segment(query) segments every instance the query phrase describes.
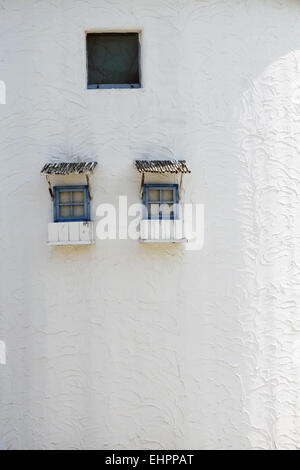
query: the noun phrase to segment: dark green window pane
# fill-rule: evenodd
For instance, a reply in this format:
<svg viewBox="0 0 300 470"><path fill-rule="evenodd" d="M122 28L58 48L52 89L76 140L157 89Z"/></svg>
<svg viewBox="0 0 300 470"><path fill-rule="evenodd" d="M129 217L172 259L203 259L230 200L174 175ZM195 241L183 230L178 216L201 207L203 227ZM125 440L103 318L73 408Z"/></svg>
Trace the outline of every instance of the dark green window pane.
<svg viewBox="0 0 300 470"><path fill-rule="evenodd" d="M140 84L139 69L139 37L138 33L89 33L87 37L88 71L88 85L99 85Z"/></svg>

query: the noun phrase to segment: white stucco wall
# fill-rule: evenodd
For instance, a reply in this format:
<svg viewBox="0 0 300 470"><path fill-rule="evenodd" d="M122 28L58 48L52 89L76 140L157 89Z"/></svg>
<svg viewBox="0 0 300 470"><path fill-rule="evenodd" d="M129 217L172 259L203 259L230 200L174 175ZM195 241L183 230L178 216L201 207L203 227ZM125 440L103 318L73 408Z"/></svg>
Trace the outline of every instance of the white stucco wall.
<svg viewBox="0 0 300 470"><path fill-rule="evenodd" d="M0 0L0 79L6 83L6 105L0 105L1 196L0 201L1 276L0 281L1 307L0 340L5 343L6 364L0 363L0 448L26 448L207 449L300 448L300 150L300 2L296 0L42 0ZM43 163L53 158L65 159L74 155L97 159L100 165L92 179L93 215L99 202L116 202L119 194L127 194L130 202L138 202L139 178L131 166L134 158L180 158L188 160L193 172L185 180L185 200L205 204L205 243L202 251L188 252L176 245L146 246L133 241L99 241L92 247L47 247L47 224L51 219L51 204L45 180L38 175ZM142 90L85 90L85 30L142 30Z"/></svg>

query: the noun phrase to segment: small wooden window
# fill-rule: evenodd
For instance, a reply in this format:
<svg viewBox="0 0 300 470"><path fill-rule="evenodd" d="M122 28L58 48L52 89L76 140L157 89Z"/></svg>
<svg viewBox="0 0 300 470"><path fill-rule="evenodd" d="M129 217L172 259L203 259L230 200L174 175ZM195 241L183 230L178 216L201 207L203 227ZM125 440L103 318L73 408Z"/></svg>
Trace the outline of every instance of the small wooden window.
<svg viewBox="0 0 300 470"><path fill-rule="evenodd" d="M144 218L149 219L156 220L160 220L164 219L168 220L178 219L178 209L179 197L178 184L145 184L143 192L143 201L145 209Z"/></svg>
<svg viewBox="0 0 300 470"><path fill-rule="evenodd" d="M54 222L79 221L90 221L90 201L89 197L88 186L83 186L56 186L53 188L54 192Z"/></svg>
<svg viewBox="0 0 300 470"><path fill-rule="evenodd" d="M87 58L88 88L140 88L140 54L139 33L89 33L87 36Z"/></svg>

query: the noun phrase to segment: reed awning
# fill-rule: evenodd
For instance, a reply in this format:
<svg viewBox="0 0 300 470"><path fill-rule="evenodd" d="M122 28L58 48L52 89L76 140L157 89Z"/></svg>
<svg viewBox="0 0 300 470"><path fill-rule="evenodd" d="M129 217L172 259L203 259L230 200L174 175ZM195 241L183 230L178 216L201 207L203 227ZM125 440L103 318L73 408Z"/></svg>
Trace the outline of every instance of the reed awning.
<svg viewBox="0 0 300 470"><path fill-rule="evenodd" d="M94 170L98 163L94 161L83 161L81 162L56 162L46 163L41 170L41 174L45 176L48 184L48 187L51 198L53 199L53 192L51 183L50 178L51 175L85 175L87 184L90 197L92 199L89 180L89 176Z"/></svg>
<svg viewBox="0 0 300 470"><path fill-rule="evenodd" d="M136 160L135 163L136 169L141 173L166 174L164 173L178 174L182 174L191 173L191 170L189 169L185 160Z"/></svg>
<svg viewBox="0 0 300 470"><path fill-rule="evenodd" d="M142 174L142 177L140 189L140 197L142 198L144 188L145 176L147 174L180 174L179 194L179 198L181 198L182 187L183 181L183 175L191 172L185 160L135 160L135 166L138 172Z"/></svg>
<svg viewBox="0 0 300 470"><path fill-rule="evenodd" d="M50 163L46 163L43 167L41 171L41 175L60 175L83 174L88 174L92 173L97 165L97 162L93 161L84 161L80 162L66 162Z"/></svg>

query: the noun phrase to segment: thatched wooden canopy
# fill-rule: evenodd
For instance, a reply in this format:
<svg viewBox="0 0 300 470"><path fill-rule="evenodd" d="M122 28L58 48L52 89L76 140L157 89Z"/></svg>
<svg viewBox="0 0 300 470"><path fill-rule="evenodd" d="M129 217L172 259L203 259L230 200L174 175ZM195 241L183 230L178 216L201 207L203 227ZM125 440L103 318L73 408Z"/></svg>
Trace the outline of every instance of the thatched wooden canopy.
<svg viewBox="0 0 300 470"><path fill-rule="evenodd" d="M83 162L66 162L50 163L46 163L43 167L41 171L41 175L60 175L81 174L88 174L92 173L97 165L97 162L93 161Z"/></svg>
<svg viewBox="0 0 300 470"><path fill-rule="evenodd" d="M155 174L180 174L180 180L179 197L181 197L182 186L183 180L183 175L191 172L185 160L135 160L135 166L138 172L142 174L142 178L140 192L140 196L142 197L144 187L145 175L146 173Z"/></svg>
<svg viewBox="0 0 300 470"><path fill-rule="evenodd" d="M183 174L188 173L192 173L191 172L187 165L185 160L136 160L135 163L136 169L141 173L150 173L163 174L168 173L177 174L181 173Z"/></svg>
<svg viewBox="0 0 300 470"><path fill-rule="evenodd" d="M85 175L89 192L90 198L92 198L90 188L89 179L89 175L93 172L97 165L97 161L84 161L80 162L70 162L46 163L41 170L41 174L46 176L49 192L52 199L53 199L53 193L50 178L51 175L76 175L80 174Z"/></svg>

